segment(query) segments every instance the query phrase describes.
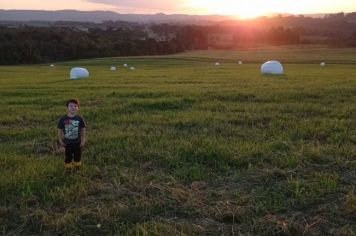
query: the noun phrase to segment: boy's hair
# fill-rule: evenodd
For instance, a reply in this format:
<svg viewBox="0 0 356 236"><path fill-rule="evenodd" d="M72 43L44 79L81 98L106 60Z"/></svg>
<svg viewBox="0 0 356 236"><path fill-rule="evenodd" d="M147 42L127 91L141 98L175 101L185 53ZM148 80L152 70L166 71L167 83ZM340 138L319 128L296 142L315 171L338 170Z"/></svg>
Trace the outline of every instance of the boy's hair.
<svg viewBox="0 0 356 236"><path fill-rule="evenodd" d="M66 106L67 108L69 104L72 103L77 104L78 108L79 106L79 100L75 99L70 99L66 102Z"/></svg>

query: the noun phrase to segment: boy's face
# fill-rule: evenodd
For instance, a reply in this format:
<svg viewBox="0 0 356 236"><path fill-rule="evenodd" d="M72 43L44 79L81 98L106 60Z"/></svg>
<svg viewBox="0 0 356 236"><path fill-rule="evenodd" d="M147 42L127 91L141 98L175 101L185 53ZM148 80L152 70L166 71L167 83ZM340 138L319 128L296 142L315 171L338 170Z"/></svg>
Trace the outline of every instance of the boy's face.
<svg viewBox="0 0 356 236"><path fill-rule="evenodd" d="M79 108L77 104L73 103L69 103L67 108L69 113L74 114L76 114Z"/></svg>

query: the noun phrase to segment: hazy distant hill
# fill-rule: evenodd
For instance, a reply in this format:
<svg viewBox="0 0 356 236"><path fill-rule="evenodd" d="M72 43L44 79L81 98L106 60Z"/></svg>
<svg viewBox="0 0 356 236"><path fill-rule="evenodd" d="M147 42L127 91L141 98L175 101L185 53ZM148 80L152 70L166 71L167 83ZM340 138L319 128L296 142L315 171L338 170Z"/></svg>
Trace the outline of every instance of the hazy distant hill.
<svg viewBox="0 0 356 236"><path fill-rule="evenodd" d="M227 16L211 15L202 16L198 15L190 15L180 14L168 15L160 13L152 15L146 14L122 14L110 11L83 11L69 10L51 11L29 10L0 10L0 21L44 21L48 22L59 21L69 21L90 22L94 22L99 23L103 21L120 21L143 22L187 22L191 23L198 22L215 22L220 21L231 20L231 18Z"/></svg>

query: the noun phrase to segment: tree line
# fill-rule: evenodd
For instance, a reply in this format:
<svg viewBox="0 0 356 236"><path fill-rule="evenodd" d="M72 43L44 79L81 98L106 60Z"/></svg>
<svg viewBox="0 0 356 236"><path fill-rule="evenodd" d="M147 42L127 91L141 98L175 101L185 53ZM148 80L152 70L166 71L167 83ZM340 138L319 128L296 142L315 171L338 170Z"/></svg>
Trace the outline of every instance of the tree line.
<svg viewBox="0 0 356 236"><path fill-rule="evenodd" d="M100 57L119 56L157 55L172 54L192 50L202 50L212 48L218 49L222 48L226 49L235 48L245 44L262 44L277 45L322 43L330 45L346 47L356 47L356 24L348 21L345 15L332 15L321 19L316 19L301 16L297 17L292 16L288 17L260 18L252 21L240 22L225 22L214 25L203 26L195 25L163 24L143 24L116 22L104 22L99 24L91 23L70 23L66 25L46 27L39 27L22 25L17 27L0 26L0 64L47 63L51 62Z"/></svg>
<svg viewBox="0 0 356 236"><path fill-rule="evenodd" d="M167 41L158 41L152 38L144 38L138 31L127 29L104 30L98 29L92 29L88 31L80 31L70 28L42 28L34 27L10 28L2 27L0 30L0 64L10 64L37 63L59 61L86 58L118 56L155 55L170 54L184 51L186 48L183 41L178 41L174 39Z"/></svg>

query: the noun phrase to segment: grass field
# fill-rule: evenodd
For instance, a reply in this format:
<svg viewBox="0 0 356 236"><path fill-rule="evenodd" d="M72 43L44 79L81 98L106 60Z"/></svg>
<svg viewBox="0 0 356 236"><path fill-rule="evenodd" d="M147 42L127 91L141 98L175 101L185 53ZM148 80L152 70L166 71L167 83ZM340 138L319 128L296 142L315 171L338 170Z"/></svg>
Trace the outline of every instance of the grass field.
<svg viewBox="0 0 356 236"><path fill-rule="evenodd" d="M58 63L53 69L46 65L12 66L0 66L0 234L9 235L356 235L356 58L355 49L328 49L311 51L295 48L287 54L285 49L268 49L275 59L286 60L285 68L286 74L282 76L264 76L259 74L259 60L267 60L268 50L263 55L253 52L195 52L166 57L138 58L108 58ZM83 173L64 176L63 154L58 152L56 140L56 123L65 112L64 102L73 96L81 100L81 113L88 125L88 142L83 154ZM78 65L87 67L92 74L89 80L68 81L70 68ZM123 62L137 67L134 72L122 67ZM225 61L219 68L212 65L211 59ZM249 62L239 66L231 60L237 59ZM108 71L111 65L120 65L117 72ZM321 68L318 61L326 61L327 67Z"/></svg>

